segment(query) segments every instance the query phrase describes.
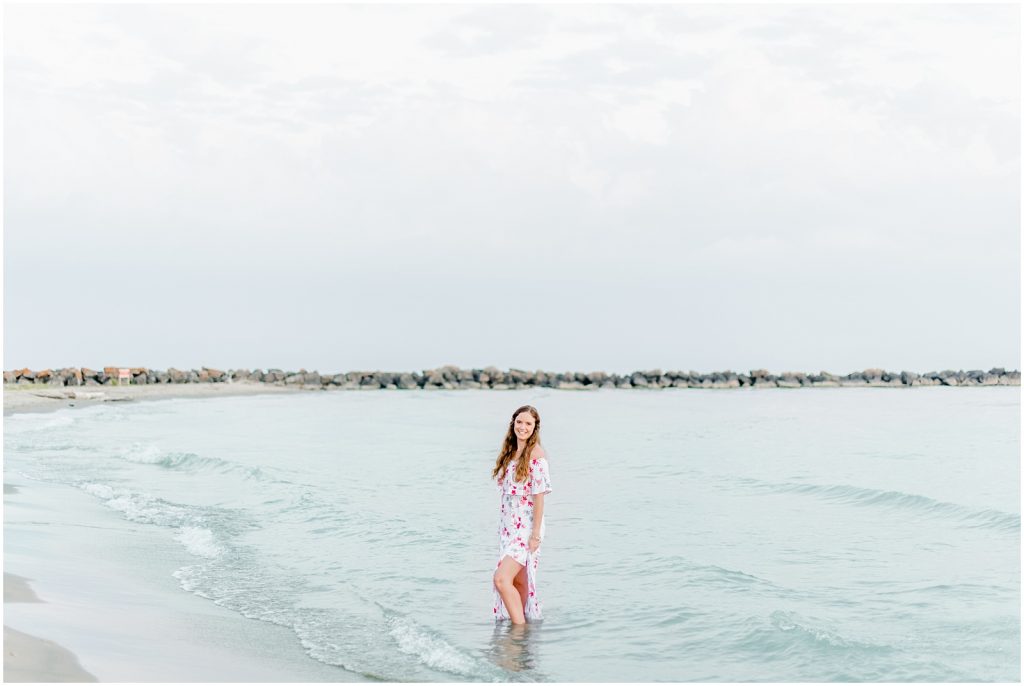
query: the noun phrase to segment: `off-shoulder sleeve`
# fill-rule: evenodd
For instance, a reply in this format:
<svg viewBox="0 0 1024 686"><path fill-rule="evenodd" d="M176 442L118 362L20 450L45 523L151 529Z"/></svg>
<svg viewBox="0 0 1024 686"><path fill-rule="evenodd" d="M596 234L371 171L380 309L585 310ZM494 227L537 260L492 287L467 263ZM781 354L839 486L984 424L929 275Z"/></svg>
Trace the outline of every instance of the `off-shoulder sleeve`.
<svg viewBox="0 0 1024 686"><path fill-rule="evenodd" d="M531 494L545 494L551 491L551 485L548 461L544 458L532 459L532 471Z"/></svg>

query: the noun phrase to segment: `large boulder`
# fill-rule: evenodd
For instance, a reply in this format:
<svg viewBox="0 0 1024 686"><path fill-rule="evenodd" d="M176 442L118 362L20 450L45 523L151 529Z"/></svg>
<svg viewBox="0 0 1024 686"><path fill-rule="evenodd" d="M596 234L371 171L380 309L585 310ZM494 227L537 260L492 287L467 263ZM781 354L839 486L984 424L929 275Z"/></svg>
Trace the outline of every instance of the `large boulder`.
<svg viewBox="0 0 1024 686"><path fill-rule="evenodd" d="M224 371L212 368L203 367L202 370L206 372L209 380L213 382L222 382L227 380L227 373Z"/></svg>

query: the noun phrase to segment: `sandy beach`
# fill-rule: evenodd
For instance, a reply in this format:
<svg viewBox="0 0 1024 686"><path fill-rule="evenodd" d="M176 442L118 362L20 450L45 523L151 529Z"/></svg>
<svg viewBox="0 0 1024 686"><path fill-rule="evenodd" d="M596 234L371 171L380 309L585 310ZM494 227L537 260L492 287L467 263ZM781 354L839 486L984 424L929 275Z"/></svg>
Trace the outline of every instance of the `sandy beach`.
<svg viewBox="0 0 1024 686"><path fill-rule="evenodd" d="M237 383L132 385L115 387L103 386L49 388L45 386L21 386L5 385L3 392L3 407L5 416L15 413L44 412L65 408L78 408L104 403L147 401L177 398L201 398L264 394L289 394L319 391L292 386L282 386L257 382L235 382Z"/></svg>
<svg viewBox="0 0 1024 686"><path fill-rule="evenodd" d="M77 659L71 652L54 642L21 632L4 625L4 660L3 677L5 682L95 682L96 678L82 668ZM25 578L4 572L4 603L42 603ZM12 488L5 484L5 493L11 492Z"/></svg>

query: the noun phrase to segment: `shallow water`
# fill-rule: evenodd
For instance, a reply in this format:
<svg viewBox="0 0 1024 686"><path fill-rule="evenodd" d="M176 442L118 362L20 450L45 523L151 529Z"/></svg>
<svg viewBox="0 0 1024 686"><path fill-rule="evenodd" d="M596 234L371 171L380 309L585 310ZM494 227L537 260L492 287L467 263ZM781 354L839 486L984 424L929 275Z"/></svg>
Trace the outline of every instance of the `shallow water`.
<svg viewBox="0 0 1024 686"><path fill-rule="evenodd" d="M184 589L255 620L288 626L311 659L381 679L424 681L1018 681L1020 677L1019 388L975 388L599 391L380 391L157 401L5 418L5 473L79 488L122 517L163 530L189 552L192 563L169 570ZM488 476L511 411L524 402L538 406L553 476L538 583L546 620L517 630L492 621L490 579L496 556L497 494Z"/></svg>

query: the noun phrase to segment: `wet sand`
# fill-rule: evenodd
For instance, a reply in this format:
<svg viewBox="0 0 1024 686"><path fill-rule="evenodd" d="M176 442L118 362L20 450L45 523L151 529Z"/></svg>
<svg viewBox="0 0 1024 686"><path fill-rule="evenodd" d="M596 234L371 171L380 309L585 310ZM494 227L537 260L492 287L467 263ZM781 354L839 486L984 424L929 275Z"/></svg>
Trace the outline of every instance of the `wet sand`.
<svg viewBox="0 0 1024 686"><path fill-rule="evenodd" d="M3 678L4 682L96 682L97 678L83 669L75 655L61 646L51 641L20 632L4 624L4 657ZM4 572L4 603L43 603L30 586L27 579ZM8 487L5 483L5 493Z"/></svg>

